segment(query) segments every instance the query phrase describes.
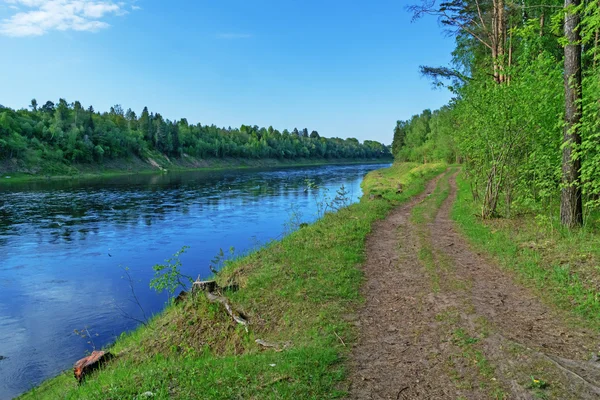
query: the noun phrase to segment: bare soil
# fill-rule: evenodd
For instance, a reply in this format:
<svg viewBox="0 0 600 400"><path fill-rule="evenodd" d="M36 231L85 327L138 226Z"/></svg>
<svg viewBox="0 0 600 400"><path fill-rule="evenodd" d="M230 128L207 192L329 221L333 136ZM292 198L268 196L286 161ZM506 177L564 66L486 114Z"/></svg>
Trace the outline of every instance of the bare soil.
<svg viewBox="0 0 600 400"><path fill-rule="evenodd" d="M476 253L457 231L450 213L456 194L455 174L450 171L430 182L424 192L409 203L397 208L384 220L377 223L367 242L367 261L364 268L366 280L362 290L366 301L357 319L360 335L350 357L350 399L596 399L600 398L600 363L595 355L598 351L598 333L575 325L570 315L556 310L542 301L533 291L517 283L512 274L481 254ZM425 209L425 221L416 222L411 216L415 206ZM440 204L435 201L437 192L448 190L448 197Z"/></svg>

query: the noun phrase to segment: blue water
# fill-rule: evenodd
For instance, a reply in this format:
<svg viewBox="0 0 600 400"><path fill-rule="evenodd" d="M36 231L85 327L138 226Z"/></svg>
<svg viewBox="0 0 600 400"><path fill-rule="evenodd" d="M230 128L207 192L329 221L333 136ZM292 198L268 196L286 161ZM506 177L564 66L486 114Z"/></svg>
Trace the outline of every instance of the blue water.
<svg viewBox="0 0 600 400"><path fill-rule="evenodd" d="M328 192L331 198L343 183L352 202L361 196L360 183L368 171L386 166L379 165L329 166L275 170L171 173L162 175L142 175L75 181L63 181L0 185L0 356L7 357L0 361L0 399L11 398L67 368L93 348L91 343L73 332L87 328L96 349L109 344L122 332L135 328L145 316L134 302L123 268L127 268L133 280L135 291L146 314L151 315L161 310L167 299L167 293L159 294L149 289L153 265L169 257L184 245L191 247L182 257L183 272L194 277L209 277L208 265L221 248L227 253L231 246L240 254L272 239L280 238L286 231L292 216L300 214L301 222L315 221L318 204ZM318 189L307 189L307 178L317 185Z"/></svg>

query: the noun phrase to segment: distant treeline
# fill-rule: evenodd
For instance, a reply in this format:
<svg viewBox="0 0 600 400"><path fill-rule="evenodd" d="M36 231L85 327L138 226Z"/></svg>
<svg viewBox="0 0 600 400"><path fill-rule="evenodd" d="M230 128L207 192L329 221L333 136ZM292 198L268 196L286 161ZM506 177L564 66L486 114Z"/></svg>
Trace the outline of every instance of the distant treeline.
<svg viewBox="0 0 600 400"><path fill-rule="evenodd" d="M391 157L390 148L378 142L367 140L362 143L353 138L346 139L321 137L317 131L299 130L295 128L290 132L286 129L280 132L272 127L264 128L243 125L239 128L220 128L214 125L191 124L185 119L174 121L163 118L159 113L150 113L146 106L139 117L130 108L126 111L119 105L112 107L109 112L99 113L90 106L86 110L78 100L71 104L61 98L57 104L49 101L40 106L34 98L28 109L16 110L0 107L0 159L14 159L23 160L30 165L38 161L48 161L69 163L89 163L132 156L145 157L151 152L157 152L172 157L191 156L199 158L223 158L228 157L257 159L268 158L288 159L305 158L321 158L328 159L345 158L358 159Z"/></svg>

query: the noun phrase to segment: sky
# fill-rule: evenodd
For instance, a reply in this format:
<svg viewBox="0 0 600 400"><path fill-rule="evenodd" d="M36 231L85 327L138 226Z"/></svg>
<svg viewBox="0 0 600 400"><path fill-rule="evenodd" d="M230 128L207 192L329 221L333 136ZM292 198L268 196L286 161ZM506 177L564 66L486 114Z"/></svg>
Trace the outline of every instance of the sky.
<svg viewBox="0 0 600 400"><path fill-rule="evenodd" d="M85 106L93 105L95 111L106 111L116 103L140 113L144 106L170 119L187 118L190 123L214 124L222 127L246 125L271 126L280 130L306 127L328 137L354 137L360 140L377 140L390 145L396 120L409 118L427 108L436 109L448 102L450 95L446 90L433 89L431 82L419 74L419 65L448 65L454 40L446 36L435 18L426 18L411 23L411 14L404 8L411 2L399 0L342 1L336 0L172 0L0 0L0 47L3 57L0 63L0 104L13 108L26 108L33 97L40 103L61 98L71 102L78 100Z"/></svg>

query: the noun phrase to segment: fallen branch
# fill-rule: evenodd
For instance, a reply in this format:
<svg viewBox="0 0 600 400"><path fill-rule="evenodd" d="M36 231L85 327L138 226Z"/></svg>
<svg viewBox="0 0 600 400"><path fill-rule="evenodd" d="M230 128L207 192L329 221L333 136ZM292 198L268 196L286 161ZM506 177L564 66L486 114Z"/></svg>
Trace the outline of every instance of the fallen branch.
<svg viewBox="0 0 600 400"><path fill-rule="evenodd" d="M595 378L597 379L600 367L593 362L582 362L568 359L554 355L550 355L540 351L531 348L513 339L509 339L502 335L500 335L504 340L518 344L519 346L540 356L553 364L560 370L566 374L574 377L579 380L593 392L597 395L600 395L600 387L590 381L583 376L567 367L574 367L585 370L590 368L594 369Z"/></svg>
<svg viewBox="0 0 600 400"><path fill-rule="evenodd" d="M273 348L276 352L280 352L290 346L289 342L284 343L282 347L279 343L273 343L265 341L261 339L256 339L255 342L260 345L267 348Z"/></svg>
<svg viewBox="0 0 600 400"><path fill-rule="evenodd" d="M346 347L346 345L342 338L337 334L338 333L334 331L335 336L339 339L343 346Z"/></svg>
<svg viewBox="0 0 600 400"><path fill-rule="evenodd" d="M409 389L409 386L404 386L406 387L401 388L397 394L397 395L396 399L399 400L402 393L403 392L408 389Z"/></svg>
<svg viewBox="0 0 600 400"><path fill-rule="evenodd" d="M580 380L594 392L595 394L600 395L600 388L580 375L574 371L562 365L561 361L569 363L574 361L568 360L561 357L550 355L541 352L537 352L550 361L561 370L567 373L572 375ZM579 366L580 366L580 363L574 362Z"/></svg>
<svg viewBox="0 0 600 400"><path fill-rule="evenodd" d="M265 388L273 385L283 381L291 381L292 379L290 376L286 375L275 378L271 381L260 386L261 389L265 389Z"/></svg>
<svg viewBox="0 0 600 400"><path fill-rule="evenodd" d="M207 299L212 303L217 302L222 304L226 309L227 313L231 316L233 320L239 324L243 325L247 333L248 331L248 322L244 316L240 313L234 310L228 300L228 299L223 296L217 295L211 292L207 292L206 295Z"/></svg>

